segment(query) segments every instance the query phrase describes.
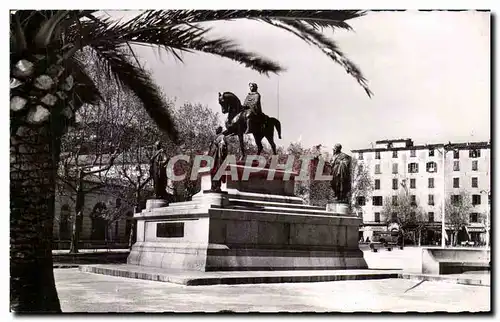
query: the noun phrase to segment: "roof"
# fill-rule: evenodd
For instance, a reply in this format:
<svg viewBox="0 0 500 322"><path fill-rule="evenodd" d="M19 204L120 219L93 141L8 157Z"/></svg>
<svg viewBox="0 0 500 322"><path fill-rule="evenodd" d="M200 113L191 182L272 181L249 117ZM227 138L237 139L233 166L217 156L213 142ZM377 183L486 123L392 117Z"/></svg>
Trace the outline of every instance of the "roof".
<svg viewBox="0 0 500 322"><path fill-rule="evenodd" d="M492 144L488 141L479 141L477 142L460 142L450 143L452 142L444 143L433 143L417 145L401 147L380 147L361 149L354 149L350 152L367 152L384 151L407 150L435 149L440 148L446 147L447 150L458 149L458 150L481 149L490 149ZM383 141L377 141L377 143L386 143L397 142L392 140L387 140ZM403 141L397 141L400 142L405 142Z"/></svg>

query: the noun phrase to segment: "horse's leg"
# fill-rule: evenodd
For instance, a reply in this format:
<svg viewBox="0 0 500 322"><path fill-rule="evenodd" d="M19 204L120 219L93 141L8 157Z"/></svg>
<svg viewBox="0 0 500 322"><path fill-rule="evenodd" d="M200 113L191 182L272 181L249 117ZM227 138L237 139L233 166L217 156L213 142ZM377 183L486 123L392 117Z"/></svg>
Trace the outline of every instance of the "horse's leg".
<svg viewBox="0 0 500 322"><path fill-rule="evenodd" d="M238 134L239 144L240 142L241 158L239 159L243 160L244 159L246 155L245 154L244 139L243 134L240 130Z"/></svg>
<svg viewBox="0 0 500 322"><path fill-rule="evenodd" d="M276 145L273 138L273 134L267 135L266 134L266 138L270 145L272 149L274 155L277 155L276 146Z"/></svg>
<svg viewBox="0 0 500 322"><path fill-rule="evenodd" d="M253 134L255 142L257 146L257 155L260 155L263 149L262 140L263 139L262 135L256 134L255 133Z"/></svg>

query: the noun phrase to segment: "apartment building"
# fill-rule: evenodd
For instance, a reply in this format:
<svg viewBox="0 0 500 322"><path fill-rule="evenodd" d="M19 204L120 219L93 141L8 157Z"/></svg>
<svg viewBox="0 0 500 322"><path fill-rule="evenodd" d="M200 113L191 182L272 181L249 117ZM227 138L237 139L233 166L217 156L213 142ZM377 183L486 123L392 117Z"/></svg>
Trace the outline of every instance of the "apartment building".
<svg viewBox="0 0 500 322"><path fill-rule="evenodd" d="M397 195L402 187L406 187L409 194L426 211L426 238L431 245L439 242L441 234L442 206L442 198L447 198L451 195L457 195L462 191L470 195L474 210L470 213L468 230L473 241L486 242L487 238L486 230L489 229L490 195L490 156L491 146L490 142L444 143L439 143L415 145L412 139L378 140L374 146L364 149L352 150L354 158L368 167L373 181L374 188L370 197L359 200L363 225L360 229L360 237L372 239L378 232L386 230L385 218L381 218L381 211L386 198Z"/></svg>

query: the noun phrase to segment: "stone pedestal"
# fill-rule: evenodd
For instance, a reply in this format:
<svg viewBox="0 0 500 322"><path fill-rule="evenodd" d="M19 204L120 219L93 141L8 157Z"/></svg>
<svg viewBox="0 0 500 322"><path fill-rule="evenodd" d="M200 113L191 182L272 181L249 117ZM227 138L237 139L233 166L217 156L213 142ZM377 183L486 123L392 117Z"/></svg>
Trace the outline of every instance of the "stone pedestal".
<svg viewBox="0 0 500 322"><path fill-rule="evenodd" d="M146 209L151 209L164 207L168 206L168 201L163 199L150 199L146 201Z"/></svg>
<svg viewBox="0 0 500 322"><path fill-rule="evenodd" d="M190 202L171 203L168 207L150 208L134 216L137 220L137 242L133 247L128 259L128 264L173 269L207 271L262 270L278 270L341 269L368 268L358 245L358 230L361 219L326 210L320 207L304 205L301 199L293 195L293 179L296 174L278 170L273 181L266 180L270 170L265 169L251 174L248 181L226 179L221 188L221 194L208 191L212 179L209 172L200 173L202 182L202 189ZM232 166L240 173L245 169L244 165L238 164Z"/></svg>
<svg viewBox="0 0 500 322"><path fill-rule="evenodd" d="M331 212L342 215L351 215L349 212L349 205L346 203L333 202L326 205L326 211Z"/></svg>

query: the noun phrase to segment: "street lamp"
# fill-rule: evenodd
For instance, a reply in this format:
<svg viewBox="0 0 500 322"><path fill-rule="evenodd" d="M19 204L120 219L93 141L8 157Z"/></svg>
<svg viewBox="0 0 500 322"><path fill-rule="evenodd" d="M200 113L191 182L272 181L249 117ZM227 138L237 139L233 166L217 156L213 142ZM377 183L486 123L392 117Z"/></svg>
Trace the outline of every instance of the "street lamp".
<svg viewBox="0 0 500 322"><path fill-rule="evenodd" d="M441 244L442 248L445 248L445 238L446 234L445 221L445 214L446 192L446 187L445 183L446 181L445 170L446 152L450 151L451 150L456 151L458 150L452 148L452 145L450 141L448 144L444 145L442 151L440 150L437 151L440 152L442 156L443 176L443 187L442 208L442 214L441 233L442 235L441 240Z"/></svg>

